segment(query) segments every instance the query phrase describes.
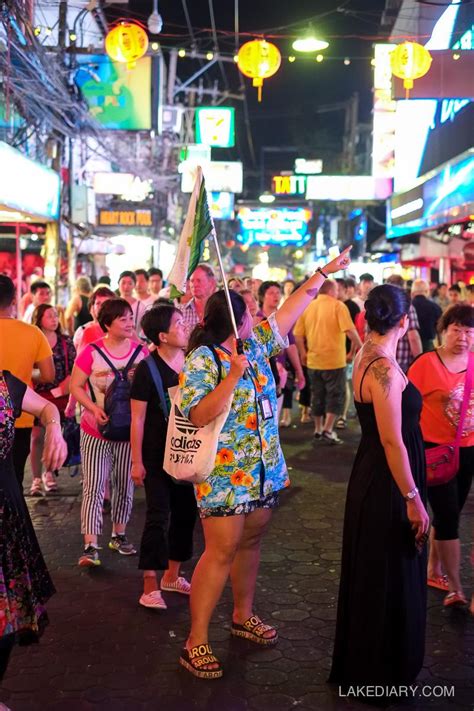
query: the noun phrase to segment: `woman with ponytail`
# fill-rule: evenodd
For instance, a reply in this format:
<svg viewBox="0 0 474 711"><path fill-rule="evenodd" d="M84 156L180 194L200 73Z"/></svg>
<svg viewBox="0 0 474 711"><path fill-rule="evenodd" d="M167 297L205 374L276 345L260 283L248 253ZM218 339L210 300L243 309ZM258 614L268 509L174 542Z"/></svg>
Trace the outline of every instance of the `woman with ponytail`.
<svg viewBox="0 0 474 711"><path fill-rule="evenodd" d="M213 654L207 637L210 620L230 574L234 601L231 634L264 646L276 644L278 636L275 628L262 622L255 612L253 605L262 538L278 500L279 491L290 485L279 441L275 385L268 359L287 346L287 335L297 319L313 299L327 276L347 267L350 262L347 248L340 256L318 271L299 289L292 293L279 309L254 327L251 315L241 295L231 290L230 297L241 344L237 347L224 291L215 292L207 301L203 320L191 334L188 353L180 379L182 413L197 427L206 426L227 408L231 399L230 411L219 436L215 467L207 479L194 488L205 537L205 550L196 567L191 583L191 630L181 654L180 663L196 677L210 679L222 677L223 672L220 662Z"/></svg>

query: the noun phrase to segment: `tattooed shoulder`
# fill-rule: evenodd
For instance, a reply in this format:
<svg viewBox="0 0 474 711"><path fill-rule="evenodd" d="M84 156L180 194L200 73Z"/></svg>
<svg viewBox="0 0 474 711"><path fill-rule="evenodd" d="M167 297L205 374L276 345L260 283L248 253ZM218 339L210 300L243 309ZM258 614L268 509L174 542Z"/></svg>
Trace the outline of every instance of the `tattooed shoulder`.
<svg viewBox="0 0 474 711"><path fill-rule="evenodd" d="M371 371L374 377L378 382L381 386L386 398L389 396L393 379L391 373L391 366L382 361L378 361L373 364Z"/></svg>

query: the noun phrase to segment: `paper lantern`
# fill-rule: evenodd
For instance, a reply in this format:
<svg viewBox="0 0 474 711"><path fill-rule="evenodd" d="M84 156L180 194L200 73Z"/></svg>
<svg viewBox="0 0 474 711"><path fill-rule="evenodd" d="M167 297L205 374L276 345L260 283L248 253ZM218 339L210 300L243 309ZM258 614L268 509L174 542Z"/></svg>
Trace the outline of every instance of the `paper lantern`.
<svg viewBox="0 0 474 711"><path fill-rule="evenodd" d="M148 48L148 37L146 32L139 24L123 21L109 31L105 39L105 48L108 55L112 60L126 64L130 69L134 66L137 60L144 56Z"/></svg>
<svg viewBox="0 0 474 711"><path fill-rule="evenodd" d="M254 40L246 43L240 47L237 57L237 64L241 73L253 80L253 86L258 87L258 101L261 102L263 80L273 76L279 69L281 62L281 53L275 45L264 40Z"/></svg>
<svg viewBox="0 0 474 711"><path fill-rule="evenodd" d="M429 51L423 45L412 42L406 42L397 46L391 53L390 57L392 73L397 77L403 80L406 91L406 98L409 98L409 90L413 88L414 80L421 78L429 71L432 62L432 58Z"/></svg>

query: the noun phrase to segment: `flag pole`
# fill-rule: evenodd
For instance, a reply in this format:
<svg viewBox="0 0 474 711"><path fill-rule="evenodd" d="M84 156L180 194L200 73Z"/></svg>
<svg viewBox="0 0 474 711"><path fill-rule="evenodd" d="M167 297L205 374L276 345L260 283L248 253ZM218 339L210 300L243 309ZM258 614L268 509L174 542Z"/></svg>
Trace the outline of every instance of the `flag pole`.
<svg viewBox="0 0 474 711"><path fill-rule="evenodd" d="M236 322L231 300L229 287L228 286L218 242L213 218L211 215L212 230L211 234L212 234L217 255L218 262L223 282L223 286L234 333L236 340L240 341Z"/></svg>

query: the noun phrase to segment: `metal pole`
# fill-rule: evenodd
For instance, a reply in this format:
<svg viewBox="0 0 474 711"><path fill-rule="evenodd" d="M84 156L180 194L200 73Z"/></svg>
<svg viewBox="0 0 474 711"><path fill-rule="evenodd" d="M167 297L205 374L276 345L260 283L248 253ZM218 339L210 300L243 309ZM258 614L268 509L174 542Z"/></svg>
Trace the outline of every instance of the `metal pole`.
<svg viewBox="0 0 474 711"><path fill-rule="evenodd" d="M17 315L22 295L22 261L21 257L20 234L20 225L17 221L16 226L16 271L17 281L16 285L17 303Z"/></svg>
<svg viewBox="0 0 474 711"><path fill-rule="evenodd" d="M223 281L223 286L230 316L234 333L236 339L239 340L239 336L237 326L230 296L230 292L228 286L222 260L217 238L215 227L211 217L212 227L212 231L211 233L213 238L218 260L219 266L221 273Z"/></svg>

